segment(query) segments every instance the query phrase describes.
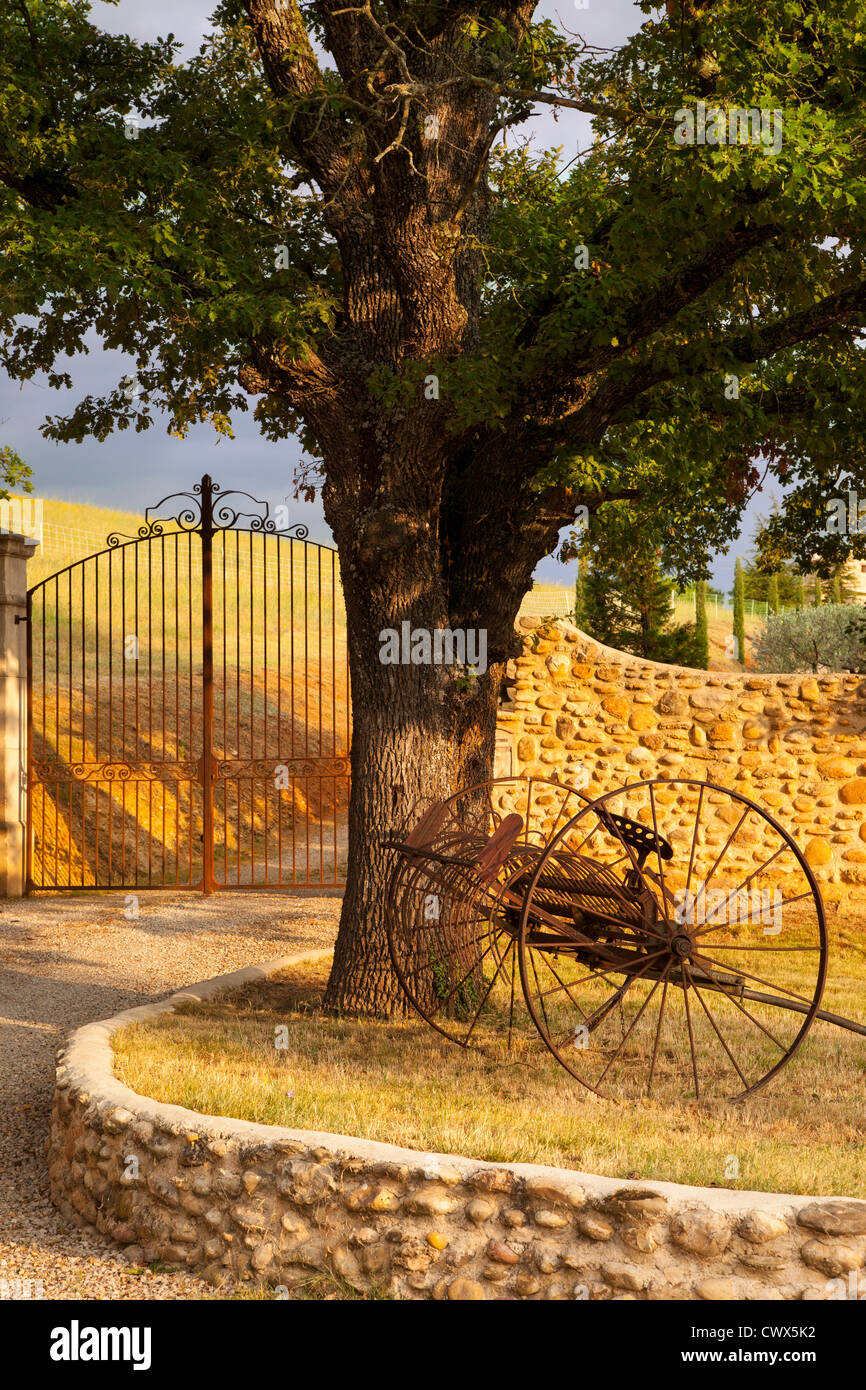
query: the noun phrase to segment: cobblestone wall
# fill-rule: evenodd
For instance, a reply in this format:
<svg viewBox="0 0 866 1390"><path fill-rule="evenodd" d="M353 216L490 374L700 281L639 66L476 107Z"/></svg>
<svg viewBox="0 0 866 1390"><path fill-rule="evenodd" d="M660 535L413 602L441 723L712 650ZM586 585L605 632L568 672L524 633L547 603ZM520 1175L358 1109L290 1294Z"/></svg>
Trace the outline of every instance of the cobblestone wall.
<svg viewBox="0 0 866 1390"><path fill-rule="evenodd" d="M519 620L525 636L523 654L508 667L507 696L498 719L498 771L574 780L590 796L651 777L694 777L733 787L775 815L802 846L829 902L854 891L861 895L866 882L866 681L859 676L833 673L815 676L708 673L649 662L603 647L564 620L546 623L535 617Z"/></svg>
<svg viewBox="0 0 866 1390"><path fill-rule="evenodd" d="M693 1188L663 1183L644 1185L532 1165L483 1163L459 1157L415 1152L352 1137L296 1131L204 1115L139 1097L113 1077L110 1038L116 1028L297 963L297 956L191 987L161 1004L135 1009L73 1033L59 1060L49 1146L49 1171L53 1201L68 1218L93 1225L143 1263L157 1258L200 1274L216 1287L231 1275L289 1289L315 1271L331 1271L362 1291L375 1289L403 1299L581 1299L822 1300L866 1295L866 1202Z"/></svg>

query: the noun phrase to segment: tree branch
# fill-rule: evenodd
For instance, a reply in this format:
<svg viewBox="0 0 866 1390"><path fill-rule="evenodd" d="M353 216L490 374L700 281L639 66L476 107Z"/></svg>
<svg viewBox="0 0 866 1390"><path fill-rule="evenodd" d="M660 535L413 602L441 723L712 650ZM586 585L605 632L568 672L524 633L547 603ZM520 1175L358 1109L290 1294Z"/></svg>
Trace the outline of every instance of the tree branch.
<svg viewBox="0 0 866 1390"><path fill-rule="evenodd" d="M805 309L775 320L761 328L757 327L722 341L721 347L741 362L756 362L788 347L813 339L829 329L844 323L858 323L866 327L866 281L858 280L851 285L837 291Z"/></svg>
<svg viewBox="0 0 866 1390"><path fill-rule="evenodd" d="M570 370L577 371L590 366L596 369L620 358L672 321L680 311L692 303L720 280L751 251L772 241L781 230L775 225L741 221L720 241L714 244L700 257L662 279L652 292L641 291L623 306L626 325L620 336L618 346L605 349L589 348L570 363Z"/></svg>
<svg viewBox="0 0 866 1390"><path fill-rule="evenodd" d="M619 344L602 349L585 341L559 370L551 371L549 381L530 379L516 409L523 411L531 406L536 416L547 408L564 414L587 402L587 373L595 374L633 352L636 347L671 322L679 313L720 280L751 251L770 242L780 232L776 226L740 220L721 241L716 242L691 263L679 268L661 280L653 291L642 290L624 305L625 328L618 330ZM531 339L537 341L544 320L539 318ZM648 384L654 384L655 376L651 372ZM529 345L522 339L521 346Z"/></svg>
<svg viewBox="0 0 866 1390"><path fill-rule="evenodd" d="M346 129L328 106L331 96L316 58L297 0L242 0L260 54L266 78L273 93L280 101L300 97L302 104L292 110L290 126L290 155L299 167L309 172L327 195L334 195L346 181L350 160ZM305 98L309 104L304 110Z"/></svg>
<svg viewBox="0 0 866 1390"><path fill-rule="evenodd" d="M667 381L704 375L707 367L694 365L694 352L678 353L663 369L646 364L616 382L607 377L575 412L539 430L539 440L553 452L565 449L577 450L598 443L614 418L648 390ZM858 281L809 307L760 326L719 339L715 347L718 360L754 363L769 358L788 347L812 340L831 329L845 323L866 325L866 283Z"/></svg>

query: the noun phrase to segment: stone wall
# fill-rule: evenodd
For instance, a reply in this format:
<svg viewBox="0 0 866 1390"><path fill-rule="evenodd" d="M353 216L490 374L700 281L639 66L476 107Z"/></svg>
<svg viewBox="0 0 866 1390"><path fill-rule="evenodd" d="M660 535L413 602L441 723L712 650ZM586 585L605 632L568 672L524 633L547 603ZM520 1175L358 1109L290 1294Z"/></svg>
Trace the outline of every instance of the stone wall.
<svg viewBox="0 0 866 1390"><path fill-rule="evenodd" d="M491 1164L453 1156L421 1153L346 1136L290 1130L205 1115L140 1097L113 1077L110 1038L115 1029L313 957L309 952L193 986L160 1004L134 1009L74 1032L59 1060L49 1146L49 1172L53 1200L66 1217L92 1225L125 1248L134 1262L158 1259L192 1270L216 1286L229 1278L253 1279L288 1290L315 1271L331 1271L361 1290L374 1288L402 1299L585 1299L820 1300L866 1294L866 1202L635 1183L525 1164Z"/></svg>
<svg viewBox="0 0 866 1390"><path fill-rule="evenodd" d="M645 661L602 646L565 621L518 620L525 635L523 654L508 666L507 698L498 718L497 771L570 780L590 796L648 778L695 777L735 788L772 814L795 836L819 880L825 900L835 901L866 886L866 679L841 672L815 676L709 673Z"/></svg>

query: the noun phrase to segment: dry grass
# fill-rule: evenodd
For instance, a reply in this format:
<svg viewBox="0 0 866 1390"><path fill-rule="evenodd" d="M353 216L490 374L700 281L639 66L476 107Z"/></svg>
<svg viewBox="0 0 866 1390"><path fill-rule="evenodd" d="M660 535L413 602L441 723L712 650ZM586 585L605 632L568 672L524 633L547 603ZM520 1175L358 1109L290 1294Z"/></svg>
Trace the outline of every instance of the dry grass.
<svg viewBox="0 0 866 1390"><path fill-rule="evenodd" d="M328 966L322 964L294 970L213 1001L184 1007L173 1016L122 1031L114 1040L117 1075L137 1092L201 1112L238 1117L269 1124L352 1134L426 1151L462 1153L479 1159L543 1163L622 1177L798 1193L866 1195L866 1047L859 1037L817 1021L797 1056L765 1090L743 1103L600 1099L585 1093L543 1050L517 1051L518 1060L496 1060L458 1048L414 1018L405 1022L334 1019L318 1010ZM831 971L822 1006L858 1019L866 1016L866 954L862 921L839 913L832 931ZM275 1050L275 1028L288 1024L289 1051Z"/></svg>

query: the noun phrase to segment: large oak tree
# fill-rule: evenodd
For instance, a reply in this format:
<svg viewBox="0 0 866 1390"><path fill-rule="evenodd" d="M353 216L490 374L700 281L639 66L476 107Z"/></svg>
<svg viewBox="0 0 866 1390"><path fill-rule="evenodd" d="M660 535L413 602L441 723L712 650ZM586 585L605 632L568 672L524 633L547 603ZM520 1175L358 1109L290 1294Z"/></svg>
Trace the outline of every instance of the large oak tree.
<svg viewBox="0 0 866 1390"><path fill-rule="evenodd" d="M637 524L657 534L667 564L698 574L705 553L735 535L740 508L763 467L783 476L794 451L831 481L841 441L862 440L864 275L864 2L670 0L664 11L638 6L634 37L617 52L598 52L537 16L532 0L224 0L199 55L184 64L170 41L141 44L94 28L85 0L4 0L0 8L0 305L6 370L20 379L45 370L55 385L69 384L61 354L81 351L90 332L133 355L142 394L130 400L122 384L44 426L59 441L147 426L160 409L179 432L201 418L228 432L230 411L251 403L267 438L298 432L320 475L324 510L337 542L347 609L353 698L351 861L329 998L336 1008L398 1008L383 937L387 858L377 842L418 797L490 775L497 704L517 610L539 559L553 550L576 510L627 497ZM487 630L490 667L471 683L447 666L383 666L378 634L408 618L415 627ZM698 106L760 109L781 143L678 143L674 133ZM541 107L576 109L595 118L591 150L533 151L519 129Z"/></svg>

